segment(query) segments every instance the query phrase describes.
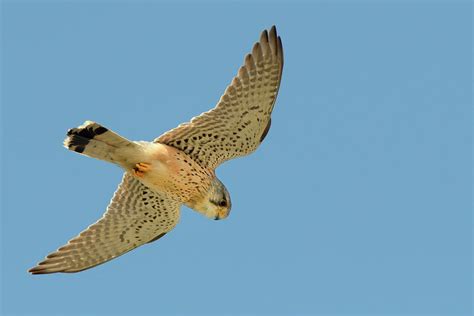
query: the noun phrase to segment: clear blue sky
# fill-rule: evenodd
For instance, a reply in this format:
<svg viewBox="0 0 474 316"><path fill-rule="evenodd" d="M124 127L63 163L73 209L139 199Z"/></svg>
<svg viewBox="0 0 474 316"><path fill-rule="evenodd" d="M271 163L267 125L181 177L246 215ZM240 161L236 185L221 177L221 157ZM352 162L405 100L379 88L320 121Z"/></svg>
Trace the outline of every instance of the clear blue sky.
<svg viewBox="0 0 474 316"><path fill-rule="evenodd" d="M472 23L471 1L383 1L259 2L242 1L224 4L216 2L98 1L2 1L2 29L2 312L7 315L370 315L472 315ZM61 145L67 129L93 119L133 140L148 140L214 106L262 30L276 23L285 48L285 69L269 135L255 155L226 163L216 172L232 194L233 210L227 221L211 221L184 207L178 227L160 241L140 248L106 264L78 274L31 276L26 270L101 216L122 175L120 168L67 151Z"/></svg>

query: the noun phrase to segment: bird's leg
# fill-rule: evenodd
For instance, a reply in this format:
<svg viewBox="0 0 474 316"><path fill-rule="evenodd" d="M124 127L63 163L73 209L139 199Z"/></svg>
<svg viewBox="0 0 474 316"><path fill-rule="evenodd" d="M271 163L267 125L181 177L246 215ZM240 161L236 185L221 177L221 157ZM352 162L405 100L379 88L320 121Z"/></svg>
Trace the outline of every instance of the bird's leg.
<svg viewBox="0 0 474 316"><path fill-rule="evenodd" d="M136 177L142 178L145 174L147 172L151 169L151 164L147 163L137 163L133 169L133 172Z"/></svg>

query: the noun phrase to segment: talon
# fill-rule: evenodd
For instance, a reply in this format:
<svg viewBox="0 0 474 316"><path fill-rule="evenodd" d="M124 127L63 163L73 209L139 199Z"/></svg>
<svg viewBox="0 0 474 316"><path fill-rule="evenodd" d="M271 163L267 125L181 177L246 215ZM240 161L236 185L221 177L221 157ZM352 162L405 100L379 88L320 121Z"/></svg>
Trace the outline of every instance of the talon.
<svg viewBox="0 0 474 316"><path fill-rule="evenodd" d="M151 169L151 165L147 163L137 163L133 169L133 172L136 177L140 177L140 178L144 176L146 172L147 172Z"/></svg>

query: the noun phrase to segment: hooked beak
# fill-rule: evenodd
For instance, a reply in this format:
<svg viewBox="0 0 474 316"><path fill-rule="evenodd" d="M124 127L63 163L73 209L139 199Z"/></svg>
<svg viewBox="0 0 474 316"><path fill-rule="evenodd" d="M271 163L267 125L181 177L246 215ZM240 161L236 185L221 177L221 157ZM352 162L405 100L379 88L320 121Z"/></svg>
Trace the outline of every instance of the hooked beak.
<svg viewBox="0 0 474 316"><path fill-rule="evenodd" d="M217 213L217 214L214 219L215 220L219 220L227 218L230 212L226 209L220 209Z"/></svg>

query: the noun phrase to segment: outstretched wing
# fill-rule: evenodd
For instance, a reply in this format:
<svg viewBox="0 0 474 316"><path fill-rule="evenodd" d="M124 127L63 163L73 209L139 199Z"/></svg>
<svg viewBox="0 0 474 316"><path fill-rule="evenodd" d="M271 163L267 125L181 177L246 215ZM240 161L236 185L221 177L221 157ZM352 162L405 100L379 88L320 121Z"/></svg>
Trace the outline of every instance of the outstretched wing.
<svg viewBox="0 0 474 316"><path fill-rule="evenodd" d="M213 169L223 162L233 158L246 155L256 150L265 137L270 127L271 121L271 115L280 85L283 65L283 52L281 40L273 26L269 32L263 31L259 41L253 46L252 53L247 55L243 66L239 69L238 74L227 88L215 108L200 115L155 139L155 142L166 144L182 150L189 155L203 167Z"/></svg>
<svg viewBox="0 0 474 316"><path fill-rule="evenodd" d="M78 272L106 262L119 256L145 243L156 240L168 232L178 223L180 202L168 198L149 189L129 174L125 174L122 181L114 195L103 217L71 240L64 246L49 255L35 267L29 270L32 274L40 274L60 272Z"/></svg>

